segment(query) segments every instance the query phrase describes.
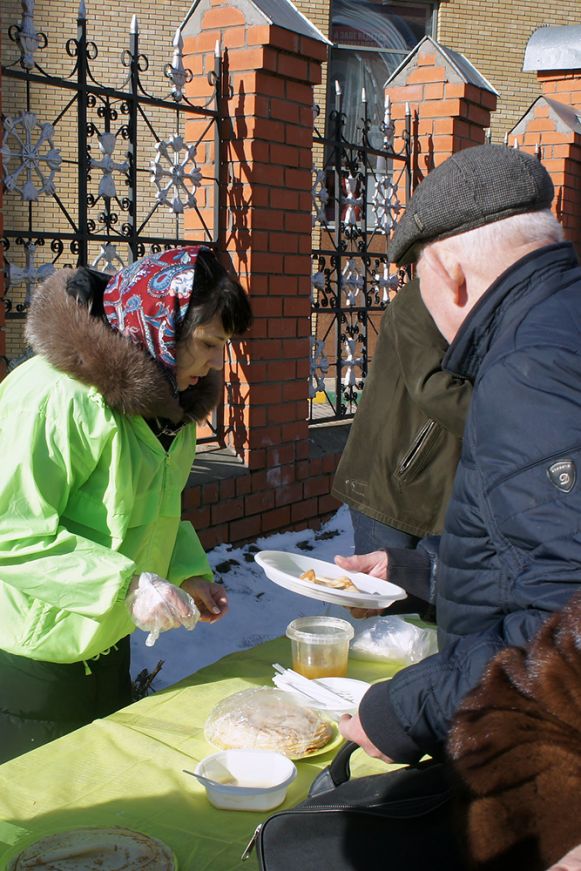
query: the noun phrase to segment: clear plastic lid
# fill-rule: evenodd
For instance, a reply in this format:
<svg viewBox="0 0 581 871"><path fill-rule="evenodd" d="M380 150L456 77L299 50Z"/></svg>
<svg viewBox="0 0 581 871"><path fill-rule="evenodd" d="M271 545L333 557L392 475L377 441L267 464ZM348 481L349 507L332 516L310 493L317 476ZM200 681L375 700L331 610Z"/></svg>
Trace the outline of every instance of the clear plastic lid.
<svg viewBox="0 0 581 871"><path fill-rule="evenodd" d="M284 691L265 687L256 687L236 693L224 699L212 710L205 724L205 737L210 743L223 749L261 749L279 752L292 759L300 758L308 755L329 743L334 735L333 727L325 717L317 711L299 704Z"/></svg>
<svg viewBox="0 0 581 871"><path fill-rule="evenodd" d="M354 628L349 622L340 618L328 616L308 616L295 619L288 626L286 632L287 637L293 641L311 644L331 644L343 641L350 641L354 635Z"/></svg>

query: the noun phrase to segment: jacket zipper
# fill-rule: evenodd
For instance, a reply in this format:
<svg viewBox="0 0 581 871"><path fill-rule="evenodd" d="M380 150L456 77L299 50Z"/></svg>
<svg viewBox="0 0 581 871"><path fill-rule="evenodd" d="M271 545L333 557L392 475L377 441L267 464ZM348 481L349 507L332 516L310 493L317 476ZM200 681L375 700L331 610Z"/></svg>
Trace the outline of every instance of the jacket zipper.
<svg viewBox="0 0 581 871"><path fill-rule="evenodd" d="M436 425L436 421L429 419L419 432L409 451L408 452L401 462L398 468L398 474L403 475L410 467L420 452L424 444L435 427Z"/></svg>

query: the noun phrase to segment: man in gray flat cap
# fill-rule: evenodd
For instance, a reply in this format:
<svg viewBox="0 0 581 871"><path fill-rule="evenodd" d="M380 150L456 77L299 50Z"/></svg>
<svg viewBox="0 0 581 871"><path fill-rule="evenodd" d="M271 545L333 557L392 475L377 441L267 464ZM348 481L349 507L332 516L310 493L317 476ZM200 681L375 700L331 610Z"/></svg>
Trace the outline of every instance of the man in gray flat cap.
<svg viewBox="0 0 581 871"><path fill-rule="evenodd" d="M441 366L475 384L461 456L443 534L434 548L427 539L414 551L389 551L336 559L343 568L365 571L390 580L436 606L440 653L399 672L392 680L374 685L364 696L357 716L343 718L339 730L371 754L392 761L414 763L425 754L442 754L450 725L460 701L478 682L493 655L510 644L524 649L550 614L561 609L581 584L581 268L572 245L563 241L562 229L550 211L554 185L537 158L504 146L486 145L463 150L432 171L416 190L391 242L390 259L399 264L416 263L423 300L450 347Z"/></svg>

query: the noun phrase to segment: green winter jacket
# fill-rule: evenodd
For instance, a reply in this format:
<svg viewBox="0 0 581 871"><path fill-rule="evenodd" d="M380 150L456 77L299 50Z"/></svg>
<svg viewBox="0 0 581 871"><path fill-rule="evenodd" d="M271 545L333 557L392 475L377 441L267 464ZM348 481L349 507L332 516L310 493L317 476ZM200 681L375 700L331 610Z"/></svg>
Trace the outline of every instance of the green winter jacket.
<svg viewBox="0 0 581 871"><path fill-rule="evenodd" d="M146 396L159 396L165 387L152 360L148 388L143 391L143 367L138 370L139 384L131 384L132 366L126 366L127 342L90 315L64 292L62 276L36 297L27 330L39 355L15 369L0 386L0 527L0 647L11 653L37 660L66 663L85 660L102 653L135 628L124 602L132 576L143 571L153 572L177 584L194 575L213 579L206 556L191 523L181 521L181 493L187 481L195 452L195 423L184 423L167 453L142 416L117 409L110 384L122 382L124 399L128 408L144 403L143 411L149 415ZM96 349L93 360L81 357L87 347ZM90 333L97 329L100 346Z"/></svg>
<svg viewBox="0 0 581 871"><path fill-rule="evenodd" d="M461 448L464 423L471 396L471 384L439 368L447 345L422 301L418 281L414 280L400 290L385 311L374 357L347 443L336 472L332 493L339 500L380 522L419 537L441 531Z"/></svg>

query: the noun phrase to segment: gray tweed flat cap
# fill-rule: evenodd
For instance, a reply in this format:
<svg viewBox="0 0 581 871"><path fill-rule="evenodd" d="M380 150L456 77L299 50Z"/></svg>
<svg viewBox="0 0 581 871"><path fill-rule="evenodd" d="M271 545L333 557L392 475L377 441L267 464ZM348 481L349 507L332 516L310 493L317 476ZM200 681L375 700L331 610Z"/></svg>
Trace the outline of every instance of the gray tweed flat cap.
<svg viewBox="0 0 581 871"><path fill-rule="evenodd" d="M391 261L400 265L415 262L422 245L458 234L520 213L531 212L549 208L554 194L553 184L549 175L536 156L502 145L487 144L462 150L431 171L416 189L404 214L397 226L388 248L388 254Z"/></svg>

